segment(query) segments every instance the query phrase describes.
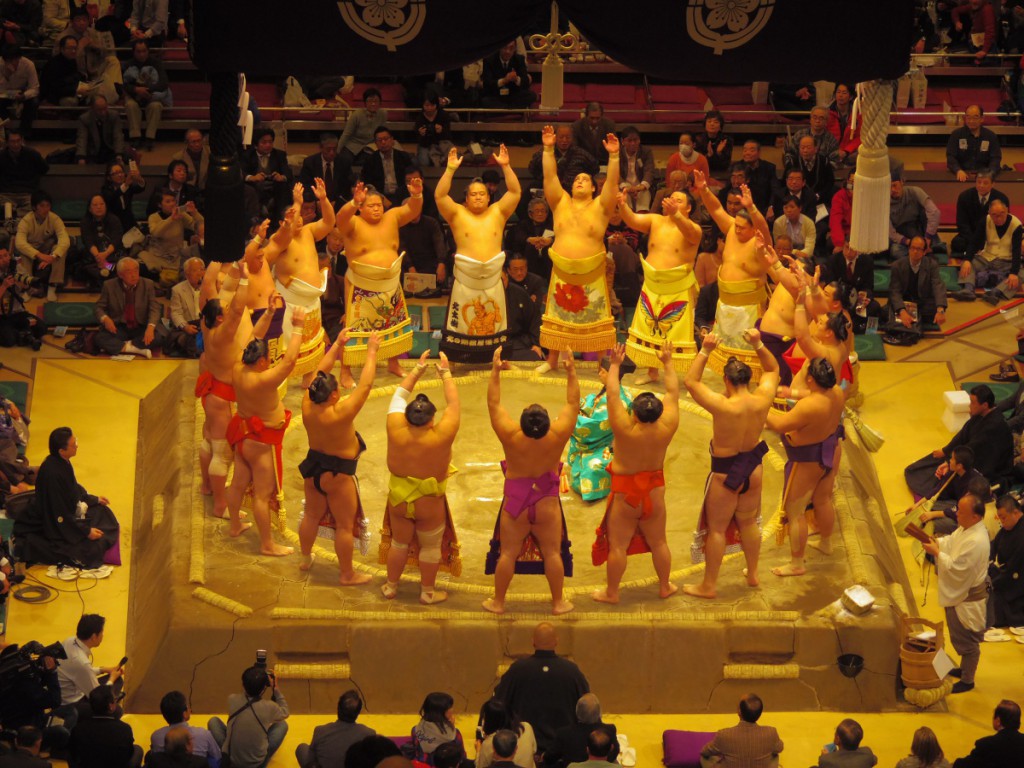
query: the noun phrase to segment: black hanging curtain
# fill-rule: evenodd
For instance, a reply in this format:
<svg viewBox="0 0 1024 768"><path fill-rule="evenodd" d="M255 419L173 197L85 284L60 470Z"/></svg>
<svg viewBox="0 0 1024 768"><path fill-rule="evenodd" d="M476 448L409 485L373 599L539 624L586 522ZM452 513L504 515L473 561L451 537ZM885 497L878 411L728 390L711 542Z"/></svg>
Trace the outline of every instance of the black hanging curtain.
<svg viewBox="0 0 1024 768"><path fill-rule="evenodd" d="M908 68L914 1L910 0L632 0L626 3L585 0L561 0L559 7L595 46L623 64L652 76L688 82L747 83L756 80L799 82L822 79L847 82L900 77ZM546 31L550 5L548 0L305 0L192 0L192 55L197 66L209 72L245 72L252 75L357 74L365 76L403 76L455 68L488 55L509 40L524 33Z"/></svg>

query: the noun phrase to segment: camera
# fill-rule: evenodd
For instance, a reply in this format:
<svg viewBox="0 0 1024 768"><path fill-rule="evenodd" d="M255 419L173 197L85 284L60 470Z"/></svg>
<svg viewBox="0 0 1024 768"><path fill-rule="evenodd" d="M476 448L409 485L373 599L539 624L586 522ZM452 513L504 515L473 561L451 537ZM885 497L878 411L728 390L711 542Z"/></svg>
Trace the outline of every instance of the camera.
<svg viewBox="0 0 1024 768"><path fill-rule="evenodd" d="M258 649L256 652L256 657L255 666L262 669L266 669L267 665L267 651L264 649Z"/></svg>
<svg viewBox="0 0 1024 768"><path fill-rule="evenodd" d="M39 641L31 641L20 647L16 644L6 647L0 654L0 689L7 689L20 680L27 679L42 680L44 675L48 672L45 665L45 658L53 659L57 664L61 660L67 659L66 651L60 641L44 647Z"/></svg>

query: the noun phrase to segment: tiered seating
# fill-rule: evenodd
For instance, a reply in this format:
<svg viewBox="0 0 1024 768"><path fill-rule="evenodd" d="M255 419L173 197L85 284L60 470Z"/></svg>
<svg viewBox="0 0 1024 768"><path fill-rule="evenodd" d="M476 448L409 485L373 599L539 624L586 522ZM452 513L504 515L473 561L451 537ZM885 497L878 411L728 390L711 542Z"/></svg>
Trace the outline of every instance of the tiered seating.
<svg viewBox="0 0 1024 768"><path fill-rule="evenodd" d="M702 89L697 87L684 85L650 85L651 99L654 110L654 119L656 123L702 122L704 114L709 105L708 94Z"/></svg>

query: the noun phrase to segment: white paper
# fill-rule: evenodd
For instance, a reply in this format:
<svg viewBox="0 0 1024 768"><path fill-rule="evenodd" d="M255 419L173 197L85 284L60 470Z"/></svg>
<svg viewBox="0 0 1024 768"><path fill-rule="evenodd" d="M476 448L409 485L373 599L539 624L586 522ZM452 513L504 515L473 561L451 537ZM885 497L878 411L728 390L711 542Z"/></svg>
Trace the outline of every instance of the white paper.
<svg viewBox="0 0 1024 768"><path fill-rule="evenodd" d="M819 222L828 217L829 213L827 209L824 204L818 204L816 211L815 223Z"/></svg>
<svg viewBox="0 0 1024 768"><path fill-rule="evenodd" d="M944 650L940 649L936 653L933 662L933 668L940 680L943 680L956 665Z"/></svg>
<svg viewBox="0 0 1024 768"><path fill-rule="evenodd" d="M242 144L247 147L251 144L253 132L253 114L247 110L244 115Z"/></svg>
<svg viewBox="0 0 1024 768"><path fill-rule="evenodd" d="M246 78L244 74L239 74L238 79L239 93L238 106L241 108L243 104L243 97L246 93Z"/></svg>
<svg viewBox="0 0 1024 768"><path fill-rule="evenodd" d="M544 238L554 238L554 233L551 229L546 229L542 234L543 239Z"/></svg>
<svg viewBox="0 0 1024 768"><path fill-rule="evenodd" d="M239 111L238 126L245 126L246 115L249 114L249 94L243 91L240 96L239 103Z"/></svg>

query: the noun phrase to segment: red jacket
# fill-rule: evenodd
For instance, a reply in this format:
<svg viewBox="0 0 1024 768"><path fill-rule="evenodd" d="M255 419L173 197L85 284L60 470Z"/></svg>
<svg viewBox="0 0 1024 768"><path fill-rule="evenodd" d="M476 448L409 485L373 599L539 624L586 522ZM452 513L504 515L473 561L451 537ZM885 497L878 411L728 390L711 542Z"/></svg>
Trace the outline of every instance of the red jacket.
<svg viewBox="0 0 1024 768"><path fill-rule="evenodd" d="M830 212L830 233L834 248L842 248L849 238L851 229L852 215L852 195L844 186L833 196Z"/></svg>
<svg viewBox="0 0 1024 768"><path fill-rule="evenodd" d="M852 134L849 125L845 131L841 131L840 123L838 113L834 110L830 109L828 119L827 130L836 138L839 143L839 149L848 155L858 150L861 144L862 113L858 112L857 122L853 129Z"/></svg>
<svg viewBox="0 0 1024 768"><path fill-rule="evenodd" d="M962 17L966 15L970 15L970 30L971 36L984 34L984 43L978 47L981 53L988 54L994 46L996 38L996 20L995 11L991 3L985 0L977 11L972 11L969 3L962 4L952 9L951 14L954 23L964 21Z"/></svg>

